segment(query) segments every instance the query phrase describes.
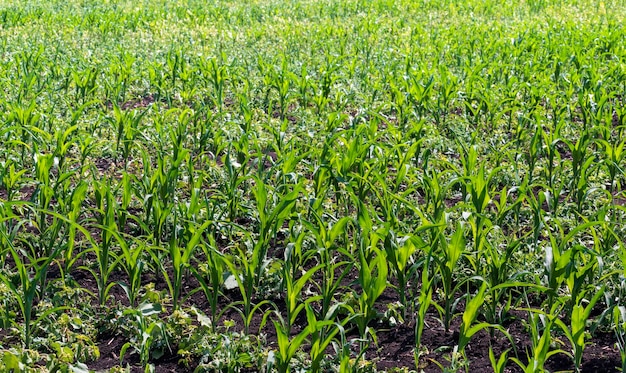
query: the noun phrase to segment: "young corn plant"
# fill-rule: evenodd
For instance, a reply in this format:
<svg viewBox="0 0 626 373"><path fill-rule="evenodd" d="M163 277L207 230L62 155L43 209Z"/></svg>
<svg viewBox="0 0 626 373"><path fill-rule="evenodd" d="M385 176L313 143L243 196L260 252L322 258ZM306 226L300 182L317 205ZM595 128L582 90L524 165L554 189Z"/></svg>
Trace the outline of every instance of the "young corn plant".
<svg viewBox="0 0 626 373"><path fill-rule="evenodd" d="M126 96L133 77L133 66L137 61L136 57L125 51L121 51L117 59L111 62L108 67L111 78L103 80L103 85L106 92L106 97L110 97L112 101L118 103L126 101Z"/></svg>
<svg viewBox="0 0 626 373"><path fill-rule="evenodd" d="M157 260L173 301L173 309L177 311L180 307L183 285L183 277L190 267L192 257L198 246L202 244L201 241L205 232L213 223L211 220L205 222L200 226L196 228L190 228L192 235L188 242L186 243L184 248L179 247L178 235L176 229L173 233L168 244L169 258L171 261L171 276L168 270L163 264L163 262Z"/></svg>
<svg viewBox="0 0 626 373"><path fill-rule="evenodd" d="M595 293L589 300L583 299L584 293L579 295L580 298L576 299L576 303L573 307L571 314L569 327L559 320L555 320L555 323L562 329L572 346L572 352L574 360L574 365L576 372L582 372L582 363L583 353L586 345L585 336L592 311L599 299L603 296L605 288L603 287L599 289L592 289ZM584 301L587 305L583 304Z"/></svg>
<svg viewBox="0 0 626 373"><path fill-rule="evenodd" d="M443 317L444 330L449 331L451 322L453 317L456 292L461 286L463 282L459 282L455 285L453 277L456 271L458 263L466 249L466 242L464 230L461 224L457 223L456 229L449 242L443 235L442 229L432 245L431 249L431 254L436 266L436 270L441 277L441 285L443 289L444 302L443 307L435 306Z"/></svg>
<svg viewBox="0 0 626 373"><path fill-rule="evenodd" d="M95 227L100 230L100 242L94 245L89 251L93 251L96 257L96 269L85 266L78 267L91 273L96 281L98 290L98 301L101 306L105 306L110 289L116 284L109 281L109 277L117 267L117 261L114 261L114 256L112 251L115 237L113 233L119 231L116 224L115 213L117 206L109 182L105 181L94 181L94 189L97 219L97 223Z"/></svg>
<svg viewBox="0 0 626 373"><path fill-rule="evenodd" d="M7 160L3 165L2 169L2 173L0 175L0 181L2 186L6 192L6 201L12 201L15 195L19 188L19 185L24 181L23 177L27 171L26 169L16 171L16 162L11 160Z"/></svg>
<svg viewBox="0 0 626 373"><path fill-rule="evenodd" d="M217 332L217 325L222 313L228 309L226 308L220 311L219 306L219 299L223 294L226 279L225 274L228 273L229 268L233 268L233 265L229 258L218 251L213 233L213 229L207 233L208 241L200 246L206 258L206 262L199 262L195 265L189 267L190 271L198 281L210 305L210 311L211 331ZM208 280L205 278L208 274Z"/></svg>
<svg viewBox="0 0 626 373"><path fill-rule="evenodd" d="M278 353L276 367L279 373L291 372L290 362L298 351L307 343L307 338L311 348L311 372L320 372L320 362L324 355L324 351L334 339L336 334L343 330L343 326L331 320L317 320L310 301L306 301L298 312L304 309L306 314L307 324L295 337L291 338L287 330L288 325L277 312L279 321L273 321L277 335L278 349ZM329 331L324 329L328 328L333 328Z"/></svg>
<svg viewBox="0 0 626 373"><path fill-rule="evenodd" d="M534 134L531 138L531 142L528 148L528 152L525 153L526 162L528 166L527 183L528 185L532 185L534 182L535 171L535 167L541 156L542 142L543 134L543 130L541 126L536 126ZM521 137L527 129L521 129L518 131ZM522 125L521 121L519 125Z"/></svg>
<svg viewBox="0 0 626 373"><path fill-rule="evenodd" d="M421 283L418 299L418 304L415 322L415 338L414 342L415 346L414 351L414 361L416 369L419 369L421 357L423 353L422 338L425 326L426 326L426 314L433 302L432 298L433 292L433 278L429 276L429 258L427 258L422 266Z"/></svg>
<svg viewBox="0 0 626 373"><path fill-rule="evenodd" d="M22 219L16 214L14 210L21 205L27 204L24 202L19 203L12 201L0 201L0 261L0 268L4 269L5 267L7 257L10 255L10 246L17 241L18 235L24 225L28 224L27 219Z"/></svg>
<svg viewBox="0 0 626 373"><path fill-rule="evenodd" d="M63 273L68 273L85 251L80 252L76 255L74 250L76 246L76 235L77 231L76 224L78 224L81 213L83 208L83 204L87 196L88 187L86 183L81 181L72 192L70 196L70 208L67 214L70 222L68 229L68 240L63 255L63 261L60 267Z"/></svg>
<svg viewBox="0 0 626 373"><path fill-rule="evenodd" d="M588 180L587 172L594 161L594 157L587 157L587 151L593 140L591 133L587 130L584 130L575 142L565 139L562 140L571 153L572 158L571 163L572 176L570 180L570 188L577 203L579 213L582 212L582 205L588 184Z"/></svg>
<svg viewBox="0 0 626 373"><path fill-rule="evenodd" d="M508 354L509 350L505 350L497 359L492 347L490 345L489 350L489 359L494 373L505 373L505 370L507 363L509 360Z"/></svg>
<svg viewBox="0 0 626 373"><path fill-rule="evenodd" d="M269 79L270 83L269 86L275 90L278 95L279 113L281 120L285 118L288 103L291 93L291 83L297 79L294 74L288 70L288 62L286 56L282 56L282 61L280 69L277 72L273 65L269 70Z"/></svg>
<svg viewBox="0 0 626 373"><path fill-rule="evenodd" d="M283 322L273 321L277 337L278 351L276 367L279 373L286 373L291 371L290 366L290 362L298 351L304 344L311 331L309 327L305 328L292 339L288 338L291 336L287 332L286 327Z"/></svg>
<svg viewBox="0 0 626 373"><path fill-rule="evenodd" d="M521 368L524 373L536 373L545 371L544 367L547 360L552 356L561 353L568 354L560 349L552 349L551 345L553 341L551 331L557 317L559 307L555 307L549 315L536 310L529 310L528 326L530 330L531 344L530 350L527 353L528 363L525 363L516 357L510 359Z"/></svg>
<svg viewBox="0 0 626 373"><path fill-rule="evenodd" d="M602 222L588 222L575 227L566 236L560 226L558 229L559 237L555 236L552 232L548 230L550 244L544 248L545 262L544 260L545 274L545 284L548 289L548 294L547 307L550 309L554 306L558 296L557 292L564 284L568 286L573 301L578 299L583 288L585 278L591 278L597 268L597 263L593 260L580 266L576 265L579 260L584 260L583 252L587 251L583 246L569 243L577 234L587 231Z"/></svg>
<svg viewBox="0 0 626 373"><path fill-rule="evenodd" d="M52 153L58 167L60 176L59 175L59 180L63 180L63 175L66 171L64 166L70 149L75 143L78 140L75 138L79 128L78 125L73 125L65 129L61 129L57 130L54 136L54 139L56 143L56 147Z"/></svg>
<svg viewBox="0 0 626 373"><path fill-rule="evenodd" d="M37 185L34 193L33 194L33 200L37 202L37 207L42 211L49 210L51 205L52 200L55 195L55 188L50 177L52 173L53 168L58 161L52 154L38 154L34 156L35 164L35 178ZM44 212L35 217L35 222L39 228L40 231L44 231L48 225L46 218L47 216Z"/></svg>
<svg viewBox="0 0 626 373"><path fill-rule="evenodd" d="M301 298L301 294L305 286L311 279L323 266L319 264L306 271L297 280L289 270L287 265L283 265L283 280L285 288L286 313L286 320L283 322L285 331L290 335L292 328L295 324L298 316L301 311L305 306ZM306 298L308 302L320 300L320 296Z"/></svg>
<svg viewBox="0 0 626 373"><path fill-rule="evenodd" d="M258 235L254 246L253 261L253 267L256 279L259 280L263 271L261 263L265 261L270 240L274 238L283 224L291 215L302 188L302 184L293 185L290 191L288 189L285 194L280 194L276 191L271 194L268 190L265 181L255 176L254 178L255 184L253 191L254 196L257 206L257 215L259 222L259 226ZM253 285L258 285L258 282Z"/></svg>
<svg viewBox="0 0 626 373"><path fill-rule="evenodd" d="M353 257L348 250L343 249L338 241L342 238L346 243L349 229L349 225L352 221L350 217L345 217L333 223L324 221L316 214L312 214L316 219L316 224L304 221L304 223L315 238L319 262L322 266L321 270L322 276L321 281L315 283L321 296L321 308L319 314L326 318L330 318L333 310L332 304L335 296L341 287L341 282L349 273L354 265ZM335 255L341 255L345 256L346 260L337 260Z"/></svg>
<svg viewBox="0 0 626 373"><path fill-rule="evenodd" d="M552 131L545 131L541 132L545 146L546 161L545 172L545 178L550 189L554 189L554 183L559 179L562 168L562 164L561 155L559 151L559 146L562 142L561 137L561 129L564 122L560 121Z"/></svg>
<svg viewBox="0 0 626 373"><path fill-rule="evenodd" d="M445 170L441 172L435 172L434 168L429 169L420 178L420 183L421 185L426 208L425 213L429 221L434 222L439 222L443 221L444 216L446 209L445 201L447 193L451 186L447 184L443 183L443 177L447 174L452 172L452 170Z"/></svg>
<svg viewBox="0 0 626 373"><path fill-rule="evenodd" d="M97 83L97 79L99 75L98 68L94 67L88 68L81 70L75 70L71 72L71 79L75 86L75 96L78 100L77 101L84 104L87 100L92 98L98 88Z"/></svg>
<svg viewBox="0 0 626 373"><path fill-rule="evenodd" d="M613 320L617 342L616 344L619 350L621 359L622 371L626 371L626 306L618 306L613 309Z"/></svg>
<svg viewBox="0 0 626 373"><path fill-rule="evenodd" d="M166 235L167 223L171 216L177 194L177 186L181 171L181 166L189 156L189 151L186 149L179 149L173 156L169 156L160 152L157 153L156 168L151 167L152 162L147 151L142 152L142 158L144 169L142 176L135 191L136 196L143 201L145 214L144 225L151 229L151 236L157 246L163 241Z"/></svg>
<svg viewBox="0 0 626 373"><path fill-rule="evenodd" d="M49 267L61 252L63 246L57 246L47 257L25 258L21 254L19 248L15 248L4 231L0 231L4 242L8 244L9 253L14 263L18 281L14 282L12 278L6 274L0 272L0 281L9 288L11 292L18 304L23 323L16 323L22 330L23 342L26 349L31 347L33 336L33 328L46 317L52 313L63 310L69 307L53 307L43 312L37 319L33 320L34 312L34 308L38 299L41 300L45 292L45 288L39 288L48 272Z"/></svg>
<svg viewBox="0 0 626 373"><path fill-rule="evenodd" d="M345 317L340 322L332 322L326 317L319 320L311 309L307 308L307 325L314 325L309 339L311 348L310 352L311 364L310 368L312 372L320 372L322 360L327 356L326 351L331 344L335 343L337 334L343 339L346 333L345 328L348 323L352 321L356 314L351 314ZM344 304L338 303L333 307L338 308L347 308ZM329 312L330 316L337 312Z"/></svg>
<svg viewBox="0 0 626 373"><path fill-rule="evenodd" d="M227 217L230 222L235 222L240 213L241 203L240 189L250 177L246 174L248 158L244 159L243 163L239 162L236 157L234 159L229 149L224 158L224 166L226 174L226 179L224 185L217 191L218 195L227 205Z"/></svg>
<svg viewBox="0 0 626 373"><path fill-rule="evenodd" d="M126 168L134 145L142 130L140 126L142 121L148 110L146 109L141 111L136 109L130 110L124 110L114 103L113 108L113 116L109 118L109 120L116 134L116 144L115 149L116 153L122 157Z"/></svg>
<svg viewBox="0 0 626 373"><path fill-rule="evenodd" d="M122 288L127 296L131 307L137 307L138 303L139 293L141 286L142 273L146 267L146 262L143 256L152 250L143 239L139 239L133 240L117 231L114 230L110 232L112 234L120 248L121 252L116 260L126 273L128 277L128 282L120 281L118 283Z"/></svg>
<svg viewBox="0 0 626 373"><path fill-rule="evenodd" d="M229 72L221 59L212 58L201 64L200 69L203 73L204 79L212 89L212 95L211 100L220 115L223 111L225 88Z"/></svg>
<svg viewBox="0 0 626 373"><path fill-rule="evenodd" d="M316 109L316 115L321 116L323 112L328 106L331 101L330 93L338 78L337 71L340 67L340 64L335 61L335 58L327 55L325 63L319 70L319 79L313 79L310 81L310 85L314 93L312 99Z"/></svg>
<svg viewBox="0 0 626 373"><path fill-rule="evenodd" d="M12 104L8 105L9 114L7 120L8 125L13 124L15 125L8 127L19 133L19 139L15 139L16 146L20 148L20 164L28 164L26 159L28 155L34 152L33 143L47 143L47 140L42 140L50 136L44 130L39 128L40 126L41 114L37 112L37 105L34 99L27 105L20 103Z"/></svg>
<svg viewBox="0 0 626 373"><path fill-rule="evenodd" d="M512 289L519 287L536 287L539 285L522 282L524 277L530 274L527 270L516 268L512 260L515 252L519 250L524 239L530 235L530 231L520 239L510 242L505 242L486 240L485 242L483 255L485 264L478 269L477 273L489 286L489 293L486 300L485 311L485 317L489 323L502 323L506 318L510 305L511 300L514 295Z"/></svg>
<svg viewBox="0 0 626 373"><path fill-rule="evenodd" d="M376 247L381 238L379 234L385 232L375 232L367 229L363 234L369 237L362 237L359 246L358 252L359 258L359 275L357 281L360 288L360 293L355 294L358 300L359 310L358 308L359 316L355 320L359 331L360 337L366 341L368 334L376 340L375 331L367 326L377 317L377 312L374 306L375 302L382 294L387 287L388 275L388 263L384 252Z"/></svg>
<svg viewBox="0 0 626 373"><path fill-rule="evenodd" d="M466 301L465 309L462 315L462 321L459 332L458 351L465 358L465 350L473 336L480 331L487 329L497 329L510 339L512 344L514 343L505 328L498 324L492 324L485 322L475 322L480 313L480 310L485 302L488 284L483 282L477 293L470 299Z"/></svg>
<svg viewBox="0 0 626 373"><path fill-rule="evenodd" d="M486 237L492 226L492 222L486 215L486 209L491 201L490 192L490 182L499 169L497 168L491 171L489 175L485 176L484 166L479 169L478 173L474 176L465 177L466 183L466 187L469 191L470 200L473 206L474 210L472 214L473 219L469 219L474 243L474 254L472 258L475 267L478 262L485 251L485 243Z"/></svg>
<svg viewBox="0 0 626 373"><path fill-rule="evenodd" d="M127 172L123 172L120 182L118 185L118 189L121 193L121 197L119 200L119 206L117 216L117 226L123 228L127 227L127 222L129 218L133 219L129 211L132 199L133 194L132 175Z"/></svg>
<svg viewBox="0 0 626 373"><path fill-rule="evenodd" d="M249 327L254 312L270 302L265 300L253 306L254 296L260 284L261 279L268 263L267 258L267 251L271 240L285 221L291 214L300 192L301 185L296 185L288 194L278 195L269 193L264 181L255 176L255 185L253 192L257 205L257 216L259 220L259 229L253 243L249 241L254 239L246 233L252 250L246 250L245 245L237 245L239 269L231 262L229 268L237 283L243 297L241 314L244 320L244 328L246 335L249 331ZM275 201L276 205L270 206Z"/></svg>
<svg viewBox="0 0 626 373"><path fill-rule="evenodd" d="M265 325L267 317L270 315L270 311L263 311L264 307L273 306L272 302L268 300L264 300L255 303L255 295L261 277L256 277L257 271L263 271L267 263L254 258L259 254L253 250L248 250L244 244L237 247L237 261L229 259L226 263L229 270L229 276L235 280L242 297L241 301L231 303L229 306L239 313L243 322L243 330L244 334L250 334L250 325L255 314L260 311L262 312L262 319L261 326ZM252 255L252 259L248 257Z"/></svg>
<svg viewBox="0 0 626 373"><path fill-rule="evenodd" d="M326 356L325 351L334 342L337 334L345 335L345 326L355 315L344 318L341 322L337 322L327 319L318 320L311 305L315 300L308 299L297 311L299 314L303 309L306 314L307 324L301 331L292 338L290 333L287 333L287 326L281 315L277 313L279 321L273 321L278 339L278 361L275 365L279 372L291 372L290 362L298 351L307 343L310 347L310 355L311 359L310 372L321 372L321 367L322 359ZM342 307L342 304L337 304L333 307Z"/></svg>
<svg viewBox="0 0 626 373"><path fill-rule="evenodd" d="M35 169L37 185L32 198L38 204L30 210L34 217L31 223L36 230L37 234L33 239L26 240L22 239L23 244L30 248L30 255L34 258L48 258L57 246L61 246L65 248L68 244L61 232L68 229L66 219L50 213L57 211L67 215L69 212L66 206L70 205L72 196L68 191L69 178L71 174L61 172L58 167L58 159L51 154L40 154L35 157ZM45 289L47 277L45 272L41 278L40 288ZM50 176L57 172L57 179L53 181ZM78 199L82 197L78 194L72 195ZM53 204L53 198L57 199L56 204Z"/></svg>
<svg viewBox="0 0 626 373"><path fill-rule="evenodd" d="M402 307L402 318L405 319L408 311L412 309L407 298L407 292L410 292L409 285L409 280L414 276L414 255L418 250L422 250L427 247L427 243L418 236L418 233L438 228L434 225L426 224L416 229L411 236L407 236L401 239L395 239L393 232L389 232L384 239L384 247L389 267L393 272L398 281L397 289Z"/></svg>

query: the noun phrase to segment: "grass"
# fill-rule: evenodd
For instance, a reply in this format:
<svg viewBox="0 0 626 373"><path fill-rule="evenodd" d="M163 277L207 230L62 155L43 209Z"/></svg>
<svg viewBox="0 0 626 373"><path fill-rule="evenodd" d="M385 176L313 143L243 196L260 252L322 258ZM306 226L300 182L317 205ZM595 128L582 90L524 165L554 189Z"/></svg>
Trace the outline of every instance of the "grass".
<svg viewBox="0 0 626 373"><path fill-rule="evenodd" d="M165 369L166 364L193 371L333 371L418 370L521 369L526 372L553 370L557 354L576 372L590 368L592 346L610 334L604 369L626 368L623 298L626 293L624 134L625 55L624 4L618 1L425 1L296 0L250 1L4 1L0 2L0 287L0 369L10 371ZM384 362L382 339L392 330L409 330L409 358ZM503 339L476 355L466 353L472 342ZM445 343L424 337L433 329L448 337ZM110 340L120 345L108 356L99 353Z"/></svg>

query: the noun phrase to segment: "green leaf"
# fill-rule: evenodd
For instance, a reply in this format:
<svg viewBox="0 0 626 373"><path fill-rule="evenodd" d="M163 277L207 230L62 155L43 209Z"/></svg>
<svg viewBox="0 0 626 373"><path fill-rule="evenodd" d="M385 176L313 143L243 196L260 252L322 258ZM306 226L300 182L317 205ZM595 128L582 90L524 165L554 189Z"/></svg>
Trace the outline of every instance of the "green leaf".
<svg viewBox="0 0 626 373"><path fill-rule="evenodd" d="M158 314L162 312L162 308L161 304L155 303L142 303L138 308L142 316L147 317L153 315Z"/></svg>

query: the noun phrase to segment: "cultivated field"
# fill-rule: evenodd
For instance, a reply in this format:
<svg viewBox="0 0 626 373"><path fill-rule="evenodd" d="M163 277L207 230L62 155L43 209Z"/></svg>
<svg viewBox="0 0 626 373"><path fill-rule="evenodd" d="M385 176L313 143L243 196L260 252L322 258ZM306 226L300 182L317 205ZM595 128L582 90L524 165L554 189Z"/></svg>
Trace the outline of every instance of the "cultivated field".
<svg viewBox="0 0 626 373"><path fill-rule="evenodd" d="M489 372L618 372L626 369L626 149L626 4L616 0L505 1L485 0L0 0L0 372Z"/></svg>

